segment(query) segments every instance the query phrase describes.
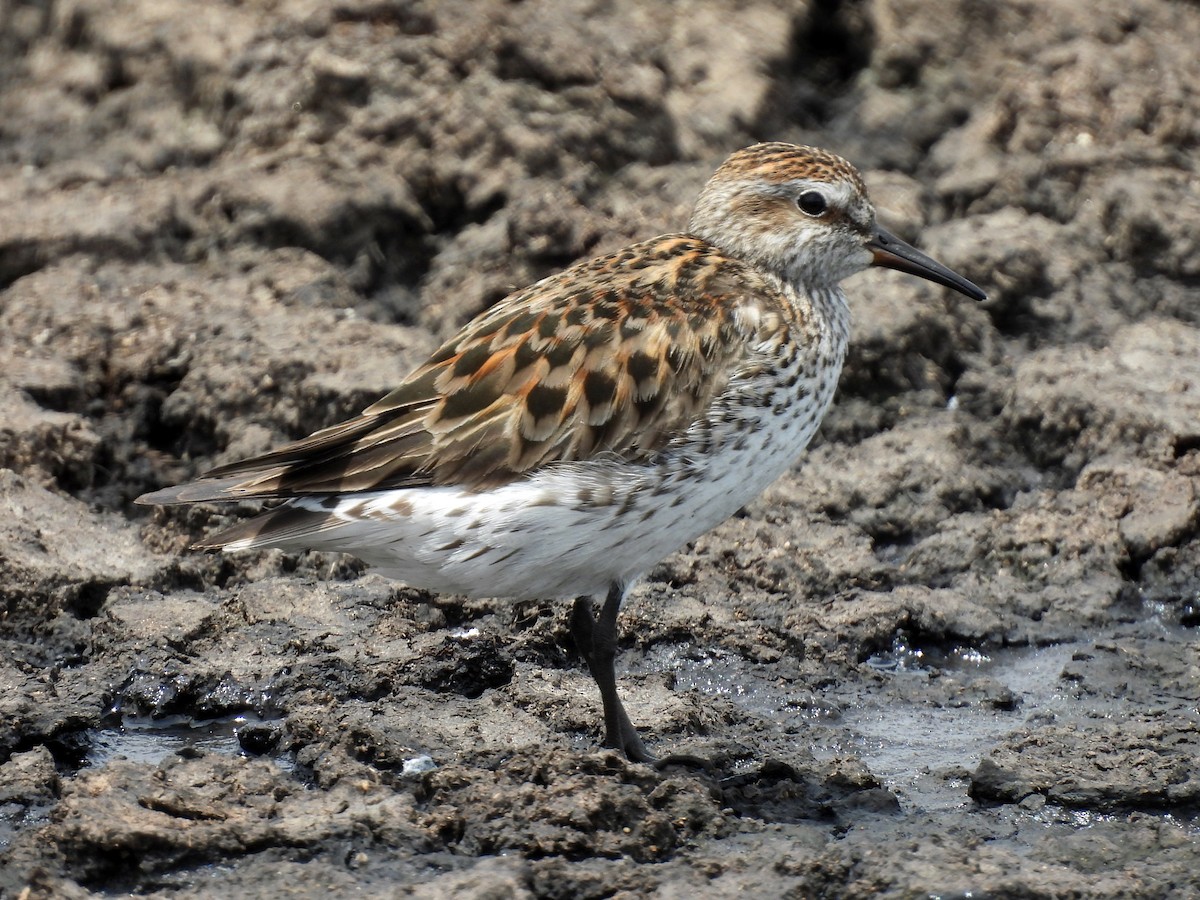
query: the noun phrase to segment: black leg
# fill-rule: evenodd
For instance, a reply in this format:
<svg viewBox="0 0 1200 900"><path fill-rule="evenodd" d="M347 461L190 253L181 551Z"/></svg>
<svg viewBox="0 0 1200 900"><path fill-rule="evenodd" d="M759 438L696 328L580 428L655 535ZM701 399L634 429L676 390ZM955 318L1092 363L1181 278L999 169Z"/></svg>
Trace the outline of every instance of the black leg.
<svg viewBox="0 0 1200 900"><path fill-rule="evenodd" d="M591 597L576 598L571 617L571 629L577 648L584 658L600 692L605 717L605 746L620 750L632 761L651 763L656 762L647 752L638 734L626 714L617 691L615 671L615 659L617 644L617 617L627 586L615 581L610 587L599 616L594 615Z"/></svg>

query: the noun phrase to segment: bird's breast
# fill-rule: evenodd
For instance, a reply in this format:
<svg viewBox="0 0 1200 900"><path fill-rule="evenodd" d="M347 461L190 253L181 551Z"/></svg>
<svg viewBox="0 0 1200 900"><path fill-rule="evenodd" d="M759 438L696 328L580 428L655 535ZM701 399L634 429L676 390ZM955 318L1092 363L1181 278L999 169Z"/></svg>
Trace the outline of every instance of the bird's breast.
<svg viewBox="0 0 1200 900"><path fill-rule="evenodd" d="M791 467L813 437L833 399L846 352L846 332L833 321L814 322L812 317L762 341L751 361L672 450L670 469L686 470L693 480L712 482L735 509L750 500Z"/></svg>

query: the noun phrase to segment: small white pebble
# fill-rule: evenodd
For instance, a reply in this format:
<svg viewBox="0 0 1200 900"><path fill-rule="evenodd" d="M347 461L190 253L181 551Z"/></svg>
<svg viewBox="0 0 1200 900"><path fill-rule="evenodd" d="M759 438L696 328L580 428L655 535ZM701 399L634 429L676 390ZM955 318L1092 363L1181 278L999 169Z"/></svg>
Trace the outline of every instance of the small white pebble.
<svg viewBox="0 0 1200 900"><path fill-rule="evenodd" d="M406 760L403 765L402 770L402 775L416 775L425 773L433 770L438 767L430 755L422 755Z"/></svg>

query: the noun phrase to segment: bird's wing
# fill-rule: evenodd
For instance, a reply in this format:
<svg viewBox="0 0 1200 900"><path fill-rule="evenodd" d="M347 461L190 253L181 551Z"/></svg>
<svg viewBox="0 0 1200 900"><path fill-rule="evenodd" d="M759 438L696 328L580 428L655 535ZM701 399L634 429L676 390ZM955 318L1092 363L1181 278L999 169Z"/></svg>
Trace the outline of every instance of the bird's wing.
<svg viewBox="0 0 1200 900"><path fill-rule="evenodd" d="M694 237L667 236L570 268L510 297L470 323L395 389L356 417L264 455L214 469L194 482L139 497L145 503L315 496L415 486L456 484L478 489L505 483L549 462L585 460L605 452L626 460L648 459L701 417L734 376L753 363L754 347L767 313L777 317L787 305L779 292L748 267Z"/></svg>

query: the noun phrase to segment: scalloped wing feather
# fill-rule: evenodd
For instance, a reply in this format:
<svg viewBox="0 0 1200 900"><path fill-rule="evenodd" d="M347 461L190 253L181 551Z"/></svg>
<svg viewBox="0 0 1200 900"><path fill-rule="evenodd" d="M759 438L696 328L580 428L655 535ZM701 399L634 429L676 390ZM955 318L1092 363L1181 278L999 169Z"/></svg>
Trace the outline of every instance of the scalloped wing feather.
<svg viewBox="0 0 1200 900"><path fill-rule="evenodd" d="M153 504L218 499L300 497L425 485L457 484L480 489L509 481L550 462L583 460L605 452L630 460L647 460L694 424L752 359L764 319L795 316L778 285L699 239L680 235L658 238L573 267L513 295L474 320L393 391L356 417L262 456L218 468L192 483L139 498Z"/></svg>

